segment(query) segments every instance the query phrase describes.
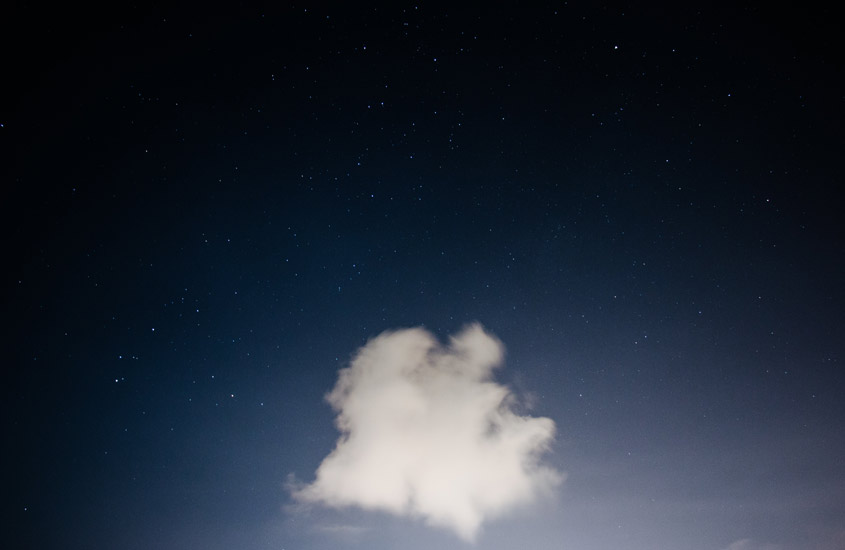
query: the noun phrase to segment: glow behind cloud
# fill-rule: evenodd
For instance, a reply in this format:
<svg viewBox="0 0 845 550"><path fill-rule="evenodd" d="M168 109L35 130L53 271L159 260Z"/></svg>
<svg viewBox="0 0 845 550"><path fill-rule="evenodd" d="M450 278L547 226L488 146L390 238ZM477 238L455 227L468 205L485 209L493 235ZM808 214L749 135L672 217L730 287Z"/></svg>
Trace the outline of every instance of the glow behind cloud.
<svg viewBox="0 0 845 550"><path fill-rule="evenodd" d="M450 339L448 347L442 347L430 333L422 329L409 329L382 333L358 351L349 367L340 371L337 383L326 399L338 413L336 423L342 434L335 447L317 469L315 481L294 493L298 500L338 507L351 505L424 519L428 524L448 528L467 541L473 541L484 522L519 505L529 503L564 480L561 474L538 461L553 439L555 427L551 419L519 416L512 411L513 398L508 388L492 381L492 371L503 362L503 345L476 323Z"/></svg>

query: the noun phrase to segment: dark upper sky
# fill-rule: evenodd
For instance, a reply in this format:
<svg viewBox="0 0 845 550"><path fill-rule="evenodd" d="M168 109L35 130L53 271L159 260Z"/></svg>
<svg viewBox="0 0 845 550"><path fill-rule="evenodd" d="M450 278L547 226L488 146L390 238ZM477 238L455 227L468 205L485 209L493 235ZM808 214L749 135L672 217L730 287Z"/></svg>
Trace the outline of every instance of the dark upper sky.
<svg viewBox="0 0 845 550"><path fill-rule="evenodd" d="M831 13L805 5L777 11L764 7L647 9L586 3L534 9L443 9L423 4L341 11L314 8L191 10L149 5L119 12L19 8L4 19L1 130L8 348L3 396L4 457L3 541L14 548L466 548L466 542L416 521L356 510L299 509L290 501L289 474L307 482L338 437L324 396L356 349L384 330L423 325L442 339L477 320L507 346L507 366L497 377L558 425L557 441L546 461L569 475L554 501L488 523L477 547L554 549L835 550L845 547L845 399L841 216L843 93L840 31Z"/></svg>

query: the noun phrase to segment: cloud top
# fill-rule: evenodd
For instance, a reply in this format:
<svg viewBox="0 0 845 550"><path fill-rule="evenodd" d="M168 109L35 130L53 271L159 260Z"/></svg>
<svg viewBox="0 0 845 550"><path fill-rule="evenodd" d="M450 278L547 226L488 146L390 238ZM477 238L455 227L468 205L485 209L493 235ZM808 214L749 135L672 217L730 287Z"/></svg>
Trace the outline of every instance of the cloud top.
<svg viewBox="0 0 845 550"><path fill-rule="evenodd" d="M431 333L419 328L382 333L358 351L349 367L341 370L336 385L326 398L337 413L336 423L341 435L334 449L318 467L315 481L294 493L297 500L337 507L354 505L365 509L382 510L398 515L423 518L428 524L451 529L466 541L473 541L484 521L534 499L563 480L562 474L541 464L540 457L554 437L555 425L551 419L519 416L512 411L513 398L508 388L493 381L493 370L503 362L503 344L475 323L450 339L449 346L441 346Z"/></svg>
<svg viewBox="0 0 845 550"><path fill-rule="evenodd" d="M745 538L733 542L723 550L780 550L780 547L776 545L767 543L759 543L751 539Z"/></svg>

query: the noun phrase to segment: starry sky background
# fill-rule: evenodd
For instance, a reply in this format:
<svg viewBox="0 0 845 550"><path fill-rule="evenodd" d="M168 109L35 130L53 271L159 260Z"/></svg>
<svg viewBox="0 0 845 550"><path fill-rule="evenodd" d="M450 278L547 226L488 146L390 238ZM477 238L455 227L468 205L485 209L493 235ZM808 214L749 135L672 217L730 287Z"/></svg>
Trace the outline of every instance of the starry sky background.
<svg viewBox="0 0 845 550"><path fill-rule="evenodd" d="M572 3L536 8L461 9L409 4L341 11L297 5L269 10L236 6L219 11L147 5L103 12L77 8L13 7L5 21L1 142L7 360L3 385L3 539L16 548L288 548L467 548L466 542L412 520L358 511L302 510L290 502L289 479L309 480L338 437L324 396L355 350L384 330L421 325L443 338L478 320L507 346L507 361L497 378L534 403L530 413L555 419L559 435L547 462L569 475L554 503L522 510L486 526L477 548L832 550L845 548L845 438L842 210L843 61L833 14L816 7L649 8Z"/></svg>

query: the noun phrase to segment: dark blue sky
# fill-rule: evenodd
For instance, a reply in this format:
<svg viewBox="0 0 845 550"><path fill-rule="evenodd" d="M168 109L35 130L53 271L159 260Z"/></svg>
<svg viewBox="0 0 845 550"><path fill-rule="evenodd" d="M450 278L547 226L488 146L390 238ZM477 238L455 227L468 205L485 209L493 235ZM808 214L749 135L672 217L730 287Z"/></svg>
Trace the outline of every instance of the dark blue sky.
<svg viewBox="0 0 845 550"><path fill-rule="evenodd" d="M845 547L843 320L843 256L837 188L842 184L843 62L832 14L810 7L778 11L763 7L649 9L579 4L524 10L462 10L410 4L376 9L336 11L297 5L279 9L188 10L151 6L109 12L16 10L1 43L7 58L0 111L6 248L7 380L3 385L5 539L15 548L465 548L466 542L421 522L357 510L304 509L290 500L290 476L308 482L338 437L325 396L356 349L385 330L422 325L443 340L475 320L503 341L508 355L497 379L534 404L529 414L554 419L558 437L545 462L568 474L552 502L521 509L485 526L477 547L550 549L833 550Z"/></svg>

